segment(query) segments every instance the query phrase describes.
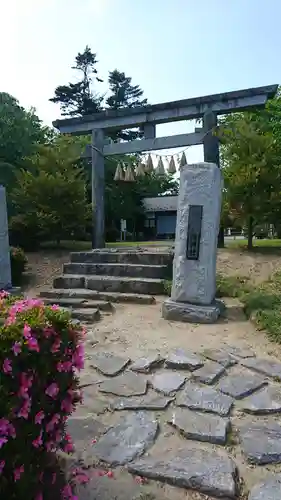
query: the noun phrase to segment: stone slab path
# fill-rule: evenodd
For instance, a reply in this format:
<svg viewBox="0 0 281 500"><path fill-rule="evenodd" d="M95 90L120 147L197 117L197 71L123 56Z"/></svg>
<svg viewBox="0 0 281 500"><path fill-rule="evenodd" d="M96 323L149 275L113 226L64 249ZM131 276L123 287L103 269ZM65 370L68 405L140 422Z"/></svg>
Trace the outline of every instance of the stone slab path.
<svg viewBox="0 0 281 500"><path fill-rule="evenodd" d="M75 460L92 474L90 482L84 487L79 487L78 500L169 500L205 500L213 498L245 500L281 500L281 363L267 353L262 355L251 345L214 345L207 348L160 348L132 354L134 348L128 349L121 342L96 342L90 330L86 344L87 357L85 371L80 375L83 387L84 401L70 420L69 431L73 437L76 449ZM101 469L105 471L99 475Z"/></svg>

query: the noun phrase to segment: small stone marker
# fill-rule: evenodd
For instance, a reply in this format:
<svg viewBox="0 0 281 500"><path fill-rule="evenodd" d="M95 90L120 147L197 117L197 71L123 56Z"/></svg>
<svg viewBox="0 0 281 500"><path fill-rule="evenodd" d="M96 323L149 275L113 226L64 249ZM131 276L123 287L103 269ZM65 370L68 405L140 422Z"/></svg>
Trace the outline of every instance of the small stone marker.
<svg viewBox="0 0 281 500"><path fill-rule="evenodd" d="M184 385L186 378L182 375L178 373L172 372L168 372L166 373L161 373L157 374L151 379L151 383L153 387L156 391L161 392L166 395L170 395L174 393L178 390Z"/></svg>
<svg viewBox="0 0 281 500"><path fill-rule="evenodd" d="M235 463L225 454L210 449L198 448L190 445L176 450L176 454L156 458L150 457L139 460L129 464L128 469L130 473L167 483L182 488L193 489L201 493L220 498L237 499L238 487L236 482L238 477L238 472Z"/></svg>
<svg viewBox="0 0 281 500"><path fill-rule="evenodd" d="M251 359L246 359L242 361L241 362L242 365L250 369L254 370L263 374L281 381L281 363L271 358L253 358Z"/></svg>
<svg viewBox="0 0 281 500"><path fill-rule="evenodd" d="M152 355L147 357L143 357L136 360L130 367L131 370L136 372L143 373L148 373L152 370L157 367L163 362L163 358L158 354L154 355Z"/></svg>
<svg viewBox="0 0 281 500"><path fill-rule="evenodd" d="M222 349L205 349L202 354L207 358L218 363L222 365L226 368L230 367L236 364L237 362L226 350Z"/></svg>
<svg viewBox="0 0 281 500"><path fill-rule="evenodd" d="M179 189L173 273L173 280L171 297L163 303L162 314L164 318L170 320L200 323L214 323L225 308L223 303L215 298L216 286L216 274L217 240L220 223L222 188L222 174L218 166L212 163L199 163L191 165L182 166L180 172L180 185Z"/></svg>
<svg viewBox="0 0 281 500"><path fill-rule="evenodd" d="M278 392L271 387L266 387L261 391L254 394L250 397L244 400L241 406L242 410L247 413L259 415L264 415L277 413L281 413L281 392Z"/></svg>
<svg viewBox="0 0 281 500"><path fill-rule="evenodd" d="M165 367L175 369L180 369L193 371L203 366L204 364L203 360L199 356L192 352L188 352L181 349L177 349L168 356L165 361Z"/></svg>
<svg viewBox="0 0 281 500"><path fill-rule="evenodd" d="M227 430L229 429L230 423L229 419L224 419L218 416L209 414L196 412L186 409L176 409L173 413L171 419L167 422L177 428L184 437L188 439L223 445L226 443L227 435Z"/></svg>
<svg viewBox="0 0 281 500"><path fill-rule="evenodd" d="M173 399L172 398L162 397L161 395L157 395L149 393L149 394L139 397L123 398L117 401L112 407L116 410L151 410L155 411L162 410L166 409L169 404Z"/></svg>
<svg viewBox="0 0 281 500"><path fill-rule="evenodd" d="M123 371L130 362L130 358L122 358L111 353L101 352L91 355L91 362L92 362L91 366L97 369L98 371L107 376L114 376L118 374Z"/></svg>
<svg viewBox="0 0 281 500"><path fill-rule="evenodd" d="M122 396L126 397L142 395L146 393L147 389L147 380L141 376L136 374L132 372L126 372L114 378L105 380L99 384L99 391L105 393L113 394L118 396Z"/></svg>
<svg viewBox="0 0 281 500"><path fill-rule="evenodd" d="M143 412L137 412L121 418L118 424L107 431L93 447L93 453L98 459L115 466L119 465L123 465L141 455L154 441L156 437L158 429L158 423L151 415Z"/></svg>
<svg viewBox="0 0 281 500"><path fill-rule="evenodd" d="M177 398L177 405L181 407L186 407L192 410L196 410L200 411L205 412L215 413L221 416L227 416L229 413L233 403L233 398L222 393L210 387L202 387L196 384L192 383L187 383L186 387Z"/></svg>
<svg viewBox="0 0 281 500"><path fill-rule="evenodd" d="M245 454L248 461L253 464L260 465L275 463L281 463L281 426L274 421L269 422L260 422L245 424L239 428L242 449Z"/></svg>
<svg viewBox="0 0 281 500"><path fill-rule="evenodd" d="M8 228L7 206L6 199L6 191L4 187L0 184L0 290L9 290L12 288L11 273L10 250Z"/></svg>
<svg viewBox="0 0 281 500"><path fill-rule="evenodd" d="M281 473L271 477L267 479L261 483L253 487L249 495L248 500L281 500Z"/></svg>
<svg viewBox="0 0 281 500"><path fill-rule="evenodd" d="M226 370L225 367L218 363L211 361L207 361L205 365L201 368L193 373L192 375L192 379L197 382L203 383L209 385L213 384L224 374Z"/></svg>
<svg viewBox="0 0 281 500"><path fill-rule="evenodd" d="M250 395L268 383L266 380L257 375L253 375L246 373L235 374L229 375L220 380L218 384L217 389L224 393L237 399L241 399Z"/></svg>

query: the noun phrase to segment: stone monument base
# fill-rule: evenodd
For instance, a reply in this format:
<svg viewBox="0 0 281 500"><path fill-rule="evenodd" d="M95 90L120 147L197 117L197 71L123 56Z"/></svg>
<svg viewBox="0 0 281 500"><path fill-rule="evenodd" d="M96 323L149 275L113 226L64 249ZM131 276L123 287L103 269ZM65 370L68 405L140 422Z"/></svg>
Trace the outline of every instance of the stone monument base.
<svg viewBox="0 0 281 500"><path fill-rule="evenodd" d="M176 321L195 323L215 323L218 319L225 311L225 305L223 301L215 299L213 303L209 305L198 305L187 303L174 301L170 298L163 303L162 310L162 317L167 320Z"/></svg>

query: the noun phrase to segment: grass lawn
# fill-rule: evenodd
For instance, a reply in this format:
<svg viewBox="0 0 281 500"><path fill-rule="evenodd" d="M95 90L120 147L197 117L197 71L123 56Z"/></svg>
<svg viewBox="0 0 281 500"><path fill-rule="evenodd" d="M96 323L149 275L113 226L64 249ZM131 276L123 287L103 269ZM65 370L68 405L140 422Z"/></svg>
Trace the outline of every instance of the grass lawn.
<svg viewBox="0 0 281 500"><path fill-rule="evenodd" d="M281 253L281 239L260 239L262 240L255 239L253 242L253 252L268 253ZM226 248L231 249L243 249L247 250L247 239L237 239L235 240L226 240L225 244Z"/></svg>

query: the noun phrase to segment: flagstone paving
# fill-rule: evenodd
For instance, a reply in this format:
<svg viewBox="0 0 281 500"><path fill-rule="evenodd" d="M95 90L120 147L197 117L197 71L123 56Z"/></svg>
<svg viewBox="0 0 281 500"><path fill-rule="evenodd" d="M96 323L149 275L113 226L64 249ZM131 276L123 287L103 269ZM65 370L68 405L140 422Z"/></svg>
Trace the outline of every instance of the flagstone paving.
<svg viewBox="0 0 281 500"><path fill-rule="evenodd" d="M116 475L146 478L158 487L153 492L136 498L153 499L166 498L164 491L158 496L160 485L173 485L175 492L182 488L188 491L186 499L209 498L261 500L281 500L281 475L269 476L268 467L277 467L270 472L281 472L281 387L278 382L281 378L281 364L273 358L259 359L252 350L235 348L211 349L194 352L178 350L166 355L160 352L130 360L119 356L112 352L99 352L97 344L89 358L89 365L92 371L87 373L87 383L83 389L85 401L70 420L68 429L74 440L78 459L85 462L85 467L112 467ZM260 479L246 494L243 484L243 473L245 466L252 470L258 467ZM130 498L124 493L116 494L116 498ZM103 498L90 495L86 498ZM78 499L85 498L82 492ZM175 499L180 498L172 493Z"/></svg>

